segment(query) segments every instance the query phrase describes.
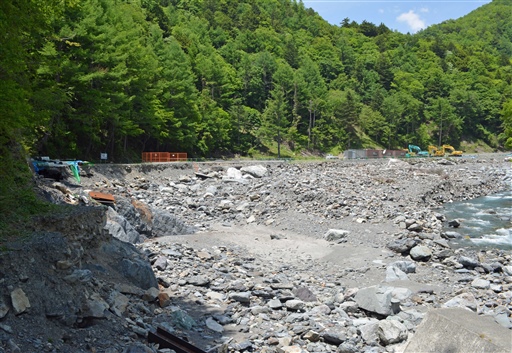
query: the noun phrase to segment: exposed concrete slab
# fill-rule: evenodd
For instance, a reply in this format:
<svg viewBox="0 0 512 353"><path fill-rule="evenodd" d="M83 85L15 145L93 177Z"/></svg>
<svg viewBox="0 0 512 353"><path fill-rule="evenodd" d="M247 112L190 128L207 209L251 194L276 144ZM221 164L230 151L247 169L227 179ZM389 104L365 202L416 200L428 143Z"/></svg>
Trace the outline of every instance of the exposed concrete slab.
<svg viewBox="0 0 512 353"><path fill-rule="evenodd" d="M512 331L506 329L494 321L492 317L486 316L481 316L471 311L458 308L444 308L429 311L417 329L416 333L406 347L403 353L467 353L471 352L486 353L508 353L512 352Z"/></svg>

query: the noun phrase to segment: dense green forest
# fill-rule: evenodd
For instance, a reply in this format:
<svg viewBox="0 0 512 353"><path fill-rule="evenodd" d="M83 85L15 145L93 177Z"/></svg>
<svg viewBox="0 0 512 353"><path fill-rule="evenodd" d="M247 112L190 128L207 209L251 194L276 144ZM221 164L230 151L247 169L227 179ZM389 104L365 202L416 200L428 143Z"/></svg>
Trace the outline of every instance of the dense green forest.
<svg viewBox="0 0 512 353"><path fill-rule="evenodd" d="M359 24L346 18L337 26L330 25L300 1L288 0L66 0L16 0L2 2L0 17L0 88L1 115L0 132L3 149L11 150L20 143L31 155L46 155L56 158L98 159L100 152L107 152L112 161L137 161L142 151L163 151L186 152L192 157L275 152L277 140L290 152L337 153L348 148L405 148L410 143L424 147L447 143L459 148L479 143L493 149L512 149L512 1L495 0L462 18L433 26L414 35L401 33L364 21Z"/></svg>

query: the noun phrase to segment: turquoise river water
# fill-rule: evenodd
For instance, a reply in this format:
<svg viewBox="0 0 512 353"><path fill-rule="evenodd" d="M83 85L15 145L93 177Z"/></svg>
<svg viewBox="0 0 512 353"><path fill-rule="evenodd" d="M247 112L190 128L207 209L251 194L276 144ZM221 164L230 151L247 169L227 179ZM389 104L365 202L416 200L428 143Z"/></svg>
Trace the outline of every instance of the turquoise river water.
<svg viewBox="0 0 512 353"><path fill-rule="evenodd" d="M461 236L451 242L456 246L475 246L485 248L496 248L506 250L512 250L512 188L499 193L470 200L445 204L442 212L448 220L458 219L461 224L459 228L452 228L446 225L444 230L448 232L455 232Z"/></svg>

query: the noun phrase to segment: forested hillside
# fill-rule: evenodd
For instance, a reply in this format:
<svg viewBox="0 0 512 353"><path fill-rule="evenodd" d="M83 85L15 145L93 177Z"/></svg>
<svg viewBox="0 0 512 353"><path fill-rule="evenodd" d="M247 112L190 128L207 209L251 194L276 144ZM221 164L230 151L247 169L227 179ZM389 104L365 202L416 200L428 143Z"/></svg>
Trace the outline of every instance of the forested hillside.
<svg viewBox="0 0 512 353"><path fill-rule="evenodd" d="M449 143L456 147L478 141L494 149L512 148L512 2L495 0L462 18L435 26L414 35L390 31L386 26L343 20L339 26L330 25L301 2L289 0L133 0L111 0L57 1L27 0L1 3L1 39L0 97L2 108L1 136L4 149L12 140L21 141L33 155L47 155L57 158L98 159L100 152L107 152L113 161L137 161L142 151L165 151L186 152L195 157L274 151L278 140L291 154L303 151L336 153L348 148L367 147L406 148L409 143L421 146Z"/></svg>

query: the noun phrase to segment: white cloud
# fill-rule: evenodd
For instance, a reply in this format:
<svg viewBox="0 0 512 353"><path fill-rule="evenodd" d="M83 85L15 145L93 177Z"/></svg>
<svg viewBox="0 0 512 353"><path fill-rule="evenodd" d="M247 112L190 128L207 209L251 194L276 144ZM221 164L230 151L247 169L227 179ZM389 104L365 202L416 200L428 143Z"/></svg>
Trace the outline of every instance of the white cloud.
<svg viewBox="0 0 512 353"><path fill-rule="evenodd" d="M410 27L413 32L426 28L426 24L425 24L424 20L421 19L418 14L417 14L412 10L408 11L410 12L404 13L403 13L396 18L400 22L404 22Z"/></svg>
<svg viewBox="0 0 512 353"><path fill-rule="evenodd" d="M429 12L429 9L427 8L422 8L421 7L420 12L427 13Z"/></svg>

